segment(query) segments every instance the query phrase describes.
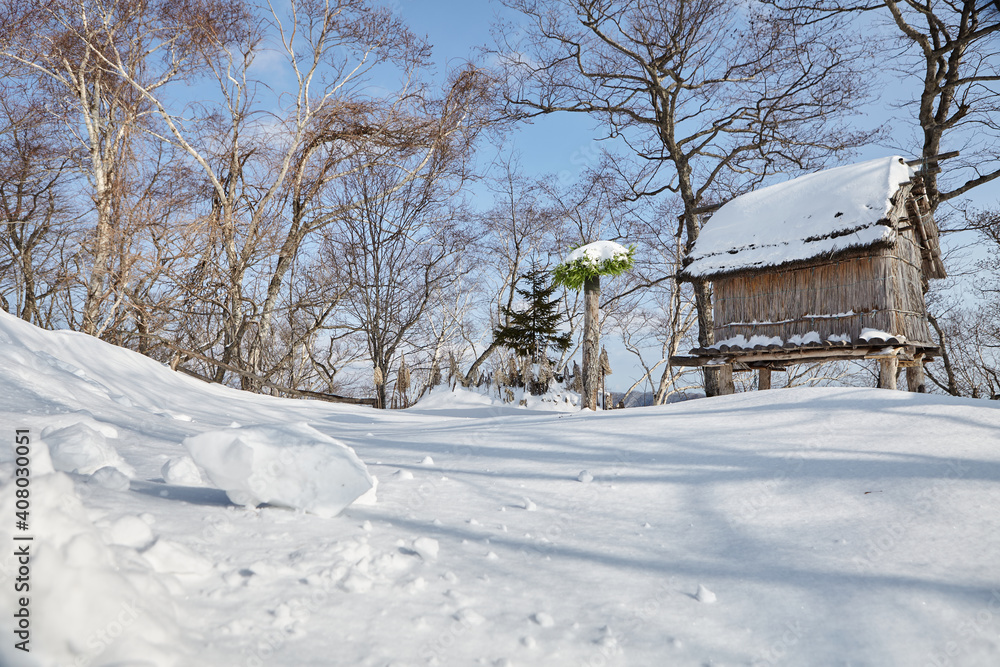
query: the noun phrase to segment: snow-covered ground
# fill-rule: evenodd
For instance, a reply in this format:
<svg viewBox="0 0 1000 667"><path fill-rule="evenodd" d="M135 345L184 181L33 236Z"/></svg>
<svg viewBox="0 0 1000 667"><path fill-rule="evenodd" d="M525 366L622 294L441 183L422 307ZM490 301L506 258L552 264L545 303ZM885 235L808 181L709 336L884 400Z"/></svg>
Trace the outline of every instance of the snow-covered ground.
<svg viewBox="0 0 1000 667"><path fill-rule="evenodd" d="M780 390L598 414L504 406L480 395L439 392L413 410L391 411L247 395L178 375L149 360L78 334L43 332L0 313L0 417L5 445L0 452L0 662L4 665L350 666L419 665L744 665L997 666L1000 661L1000 417L997 404L862 388ZM30 530L16 530L15 430L30 431ZM15 593L19 571L15 537L30 534L29 593ZM14 649L22 596L28 597L30 654ZM332 518L284 506L312 506L327 515L337 499L363 490L378 485ZM254 509L252 503L276 489L273 504ZM345 485L334 494L316 480Z"/></svg>

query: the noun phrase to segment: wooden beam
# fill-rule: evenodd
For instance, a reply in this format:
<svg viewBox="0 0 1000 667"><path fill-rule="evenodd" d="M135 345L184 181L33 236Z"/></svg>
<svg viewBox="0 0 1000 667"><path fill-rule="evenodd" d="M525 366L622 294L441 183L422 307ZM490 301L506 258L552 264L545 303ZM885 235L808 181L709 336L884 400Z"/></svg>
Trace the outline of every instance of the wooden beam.
<svg viewBox="0 0 1000 667"><path fill-rule="evenodd" d="M839 361L851 359L871 359L896 358L898 367L905 367L915 364L918 355L923 355L925 361L938 352L937 348L912 346L882 346L863 347L825 347L792 349L730 350L710 354L698 353L698 347L693 354L672 356L669 361L672 366L695 367L733 365L736 372L765 367L774 370L783 370L788 366L804 363L817 363Z"/></svg>
<svg viewBox="0 0 1000 667"><path fill-rule="evenodd" d="M692 367L715 366L720 366L726 363L725 357L706 357L686 355L678 355L669 357L670 366Z"/></svg>

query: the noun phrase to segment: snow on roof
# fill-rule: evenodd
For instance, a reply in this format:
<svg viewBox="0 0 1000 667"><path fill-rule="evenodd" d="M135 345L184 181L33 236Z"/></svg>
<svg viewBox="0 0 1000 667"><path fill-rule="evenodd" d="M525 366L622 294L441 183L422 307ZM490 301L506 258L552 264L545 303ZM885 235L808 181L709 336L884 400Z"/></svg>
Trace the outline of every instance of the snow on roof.
<svg viewBox="0 0 1000 667"><path fill-rule="evenodd" d="M894 240L895 230L884 222L893 208L892 199L901 185L910 181L914 172L901 157L893 156L825 170L800 177L737 197L720 208L705 225L690 254L690 262L684 272L691 277L703 277L769 266L777 266L831 254L853 247L863 247Z"/></svg>

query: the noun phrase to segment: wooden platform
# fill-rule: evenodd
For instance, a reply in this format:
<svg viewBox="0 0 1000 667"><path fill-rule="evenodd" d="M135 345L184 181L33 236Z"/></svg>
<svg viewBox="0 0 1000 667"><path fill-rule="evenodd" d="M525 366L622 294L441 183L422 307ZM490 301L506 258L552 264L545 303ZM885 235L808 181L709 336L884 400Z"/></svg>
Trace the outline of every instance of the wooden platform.
<svg viewBox="0 0 1000 667"><path fill-rule="evenodd" d="M725 346L692 349L689 355L678 355L670 357L670 365L693 367L728 367L732 372L759 371L758 389L770 389L770 374L772 370L783 370L790 366L805 363L818 363L866 359L880 361L879 388L896 389L896 378L899 368L907 368L907 383L910 391L924 392L923 364L940 354L938 347L929 344L909 343L893 338L863 344L826 342L801 345L740 347Z"/></svg>

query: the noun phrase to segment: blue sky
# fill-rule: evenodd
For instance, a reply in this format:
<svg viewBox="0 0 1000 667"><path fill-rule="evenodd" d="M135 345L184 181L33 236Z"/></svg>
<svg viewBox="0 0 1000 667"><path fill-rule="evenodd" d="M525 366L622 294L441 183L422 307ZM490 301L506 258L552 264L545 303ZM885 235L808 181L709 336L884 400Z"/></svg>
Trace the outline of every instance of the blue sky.
<svg viewBox="0 0 1000 667"><path fill-rule="evenodd" d="M434 58L442 72L449 64L455 66L468 59L477 47L489 47L492 43L490 27L498 11L505 10L499 3L483 0L459 2L454 0L396 0L389 5L404 17L415 33L426 38L434 46ZM511 141L523 158L524 167L534 173L556 173L567 169L578 174L583 157L593 151L596 133L591 120L576 114L559 114L538 119L533 123L522 128Z"/></svg>

